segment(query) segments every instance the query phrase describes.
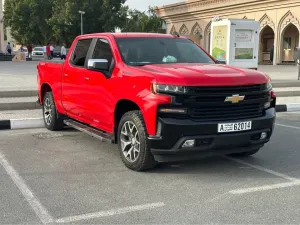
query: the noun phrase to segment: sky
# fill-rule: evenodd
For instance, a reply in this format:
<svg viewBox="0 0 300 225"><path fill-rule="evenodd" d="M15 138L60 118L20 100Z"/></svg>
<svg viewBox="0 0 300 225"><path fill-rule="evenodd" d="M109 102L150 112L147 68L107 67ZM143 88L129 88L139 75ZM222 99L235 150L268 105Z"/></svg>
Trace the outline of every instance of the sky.
<svg viewBox="0 0 300 225"><path fill-rule="evenodd" d="M172 4L184 1L185 0L127 0L127 3L125 4L129 5L130 8L135 8L141 11L144 11L148 9L148 6L160 6L165 5Z"/></svg>

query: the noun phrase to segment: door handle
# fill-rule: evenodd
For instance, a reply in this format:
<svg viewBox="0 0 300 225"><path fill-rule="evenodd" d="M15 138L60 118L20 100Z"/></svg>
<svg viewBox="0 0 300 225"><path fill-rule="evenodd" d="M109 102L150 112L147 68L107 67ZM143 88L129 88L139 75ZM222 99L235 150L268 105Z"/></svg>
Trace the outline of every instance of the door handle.
<svg viewBox="0 0 300 225"><path fill-rule="evenodd" d="M85 80L88 81L91 79L89 77L85 77Z"/></svg>
<svg viewBox="0 0 300 225"><path fill-rule="evenodd" d="M68 74L64 74L65 77L68 77Z"/></svg>

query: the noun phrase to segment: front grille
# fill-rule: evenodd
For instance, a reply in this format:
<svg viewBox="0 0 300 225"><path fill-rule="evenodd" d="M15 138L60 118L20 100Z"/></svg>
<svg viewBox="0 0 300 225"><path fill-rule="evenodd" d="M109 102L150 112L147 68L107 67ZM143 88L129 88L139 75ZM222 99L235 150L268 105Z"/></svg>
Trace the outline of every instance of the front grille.
<svg viewBox="0 0 300 225"><path fill-rule="evenodd" d="M197 120L206 121L217 121L240 120L259 117L263 116L265 112L264 109L264 104L270 100L270 95L265 84L261 85L238 86L228 87L188 87L188 94L180 97L181 96L176 97L176 101L181 103L183 106L188 108L188 116L193 119ZM238 103L225 102L226 97L229 97L238 94L241 96L245 96L244 100Z"/></svg>

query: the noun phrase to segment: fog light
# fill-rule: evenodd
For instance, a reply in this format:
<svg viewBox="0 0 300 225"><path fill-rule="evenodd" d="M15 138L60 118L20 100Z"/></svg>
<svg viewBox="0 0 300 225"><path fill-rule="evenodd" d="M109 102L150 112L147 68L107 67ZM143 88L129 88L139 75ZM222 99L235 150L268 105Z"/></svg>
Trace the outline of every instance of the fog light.
<svg viewBox="0 0 300 225"><path fill-rule="evenodd" d="M194 147L195 143L195 140L186 140L182 146L184 148Z"/></svg>
<svg viewBox="0 0 300 225"><path fill-rule="evenodd" d="M263 140L267 138L267 133L266 132L262 132L261 135L260 139Z"/></svg>
<svg viewBox="0 0 300 225"><path fill-rule="evenodd" d="M270 108L271 104L272 103L268 102L264 104L264 108L266 109Z"/></svg>

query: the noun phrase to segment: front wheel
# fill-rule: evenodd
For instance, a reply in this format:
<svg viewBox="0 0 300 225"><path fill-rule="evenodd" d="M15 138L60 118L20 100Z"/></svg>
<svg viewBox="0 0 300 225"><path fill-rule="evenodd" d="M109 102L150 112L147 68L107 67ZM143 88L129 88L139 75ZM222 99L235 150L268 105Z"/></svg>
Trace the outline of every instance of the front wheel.
<svg viewBox="0 0 300 225"><path fill-rule="evenodd" d="M53 96L52 92L47 92L44 97L43 102L43 115L45 127L49 130L53 131L60 130L64 127L63 120L58 118L57 112Z"/></svg>
<svg viewBox="0 0 300 225"><path fill-rule="evenodd" d="M143 117L140 111L131 111L125 114L124 114L119 124L118 131L118 141L119 149L122 160L126 167L133 170L138 171L142 171L148 169L154 168L157 163L154 158L150 150L146 129L144 122Z"/></svg>
<svg viewBox="0 0 300 225"><path fill-rule="evenodd" d="M229 155L229 156L234 157L248 157L253 155L257 153L260 149L256 149L248 152L236 153L234 153Z"/></svg>

